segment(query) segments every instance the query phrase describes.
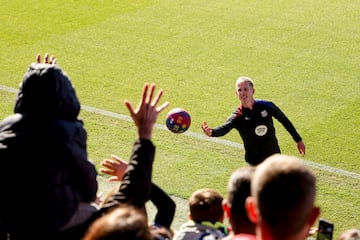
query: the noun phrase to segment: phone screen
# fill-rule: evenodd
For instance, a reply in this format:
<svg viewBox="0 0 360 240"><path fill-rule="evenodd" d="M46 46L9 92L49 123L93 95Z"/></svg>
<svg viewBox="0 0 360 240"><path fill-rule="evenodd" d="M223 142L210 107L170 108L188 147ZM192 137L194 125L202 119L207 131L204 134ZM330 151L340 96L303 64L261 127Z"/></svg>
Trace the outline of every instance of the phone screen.
<svg viewBox="0 0 360 240"><path fill-rule="evenodd" d="M317 240L331 240L333 239L333 235L334 227L333 223L330 222L324 219L320 219L319 221L317 237Z"/></svg>

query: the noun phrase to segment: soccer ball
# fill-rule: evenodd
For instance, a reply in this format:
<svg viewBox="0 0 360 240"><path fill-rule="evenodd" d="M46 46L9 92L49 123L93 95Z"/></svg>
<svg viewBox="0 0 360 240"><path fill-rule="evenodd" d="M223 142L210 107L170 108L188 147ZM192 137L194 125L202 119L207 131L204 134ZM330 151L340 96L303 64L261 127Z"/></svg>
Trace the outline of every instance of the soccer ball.
<svg viewBox="0 0 360 240"><path fill-rule="evenodd" d="M191 119L190 115L186 110L179 108L174 108L168 112L166 120L166 125L169 130L174 133L183 133L188 130L189 126L190 128Z"/></svg>

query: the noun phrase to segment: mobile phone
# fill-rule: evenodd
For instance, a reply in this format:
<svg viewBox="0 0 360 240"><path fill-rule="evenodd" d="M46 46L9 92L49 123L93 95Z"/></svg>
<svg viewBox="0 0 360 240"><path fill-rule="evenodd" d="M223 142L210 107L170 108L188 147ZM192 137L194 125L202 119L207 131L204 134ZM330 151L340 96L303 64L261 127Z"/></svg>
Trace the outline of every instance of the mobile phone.
<svg viewBox="0 0 360 240"><path fill-rule="evenodd" d="M318 225L318 229L317 238L315 239L320 240L332 240L333 238L334 224L331 222L325 219L320 219Z"/></svg>

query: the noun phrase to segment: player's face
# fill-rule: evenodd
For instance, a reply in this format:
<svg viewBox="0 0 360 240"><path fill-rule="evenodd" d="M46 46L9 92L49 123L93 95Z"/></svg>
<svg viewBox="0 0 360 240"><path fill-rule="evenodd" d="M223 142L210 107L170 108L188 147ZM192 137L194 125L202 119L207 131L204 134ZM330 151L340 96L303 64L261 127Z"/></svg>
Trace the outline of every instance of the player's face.
<svg viewBox="0 0 360 240"><path fill-rule="evenodd" d="M240 100L243 106L251 106L253 102L254 89L253 88L250 83L246 82L241 82L237 84L237 89L236 93Z"/></svg>

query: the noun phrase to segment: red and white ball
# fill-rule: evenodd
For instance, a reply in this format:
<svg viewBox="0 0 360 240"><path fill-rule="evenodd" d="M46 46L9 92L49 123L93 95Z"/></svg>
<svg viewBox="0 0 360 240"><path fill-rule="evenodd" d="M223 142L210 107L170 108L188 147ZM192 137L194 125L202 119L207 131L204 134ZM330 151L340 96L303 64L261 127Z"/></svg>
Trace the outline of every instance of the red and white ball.
<svg viewBox="0 0 360 240"><path fill-rule="evenodd" d="M181 108L174 108L168 112L166 120L166 125L169 130L174 133L183 133L189 129L191 122L191 118L189 113L185 110Z"/></svg>

